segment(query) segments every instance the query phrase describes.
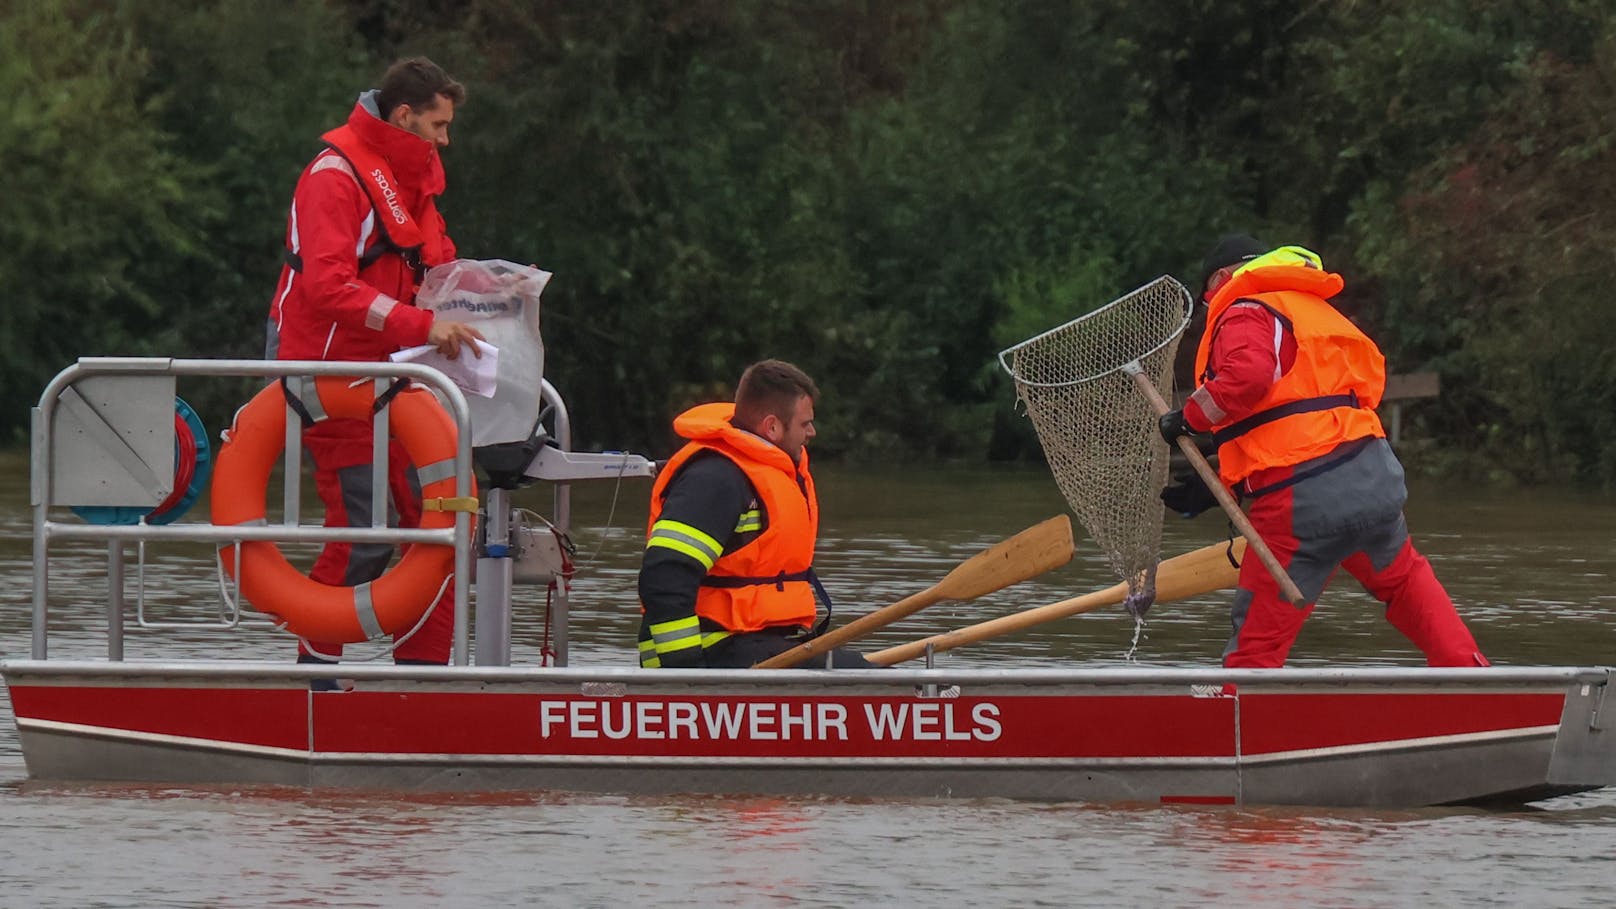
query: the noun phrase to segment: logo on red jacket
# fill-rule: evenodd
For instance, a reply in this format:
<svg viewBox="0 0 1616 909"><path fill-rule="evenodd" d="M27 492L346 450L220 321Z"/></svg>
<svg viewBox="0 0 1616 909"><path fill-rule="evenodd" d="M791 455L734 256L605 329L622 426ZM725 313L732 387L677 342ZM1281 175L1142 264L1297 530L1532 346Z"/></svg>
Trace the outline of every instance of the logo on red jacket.
<svg viewBox="0 0 1616 909"><path fill-rule="evenodd" d="M394 219L396 223L401 225L407 223L408 216L397 201L397 192L391 187L382 170L378 168L371 171L371 176L380 189Z"/></svg>

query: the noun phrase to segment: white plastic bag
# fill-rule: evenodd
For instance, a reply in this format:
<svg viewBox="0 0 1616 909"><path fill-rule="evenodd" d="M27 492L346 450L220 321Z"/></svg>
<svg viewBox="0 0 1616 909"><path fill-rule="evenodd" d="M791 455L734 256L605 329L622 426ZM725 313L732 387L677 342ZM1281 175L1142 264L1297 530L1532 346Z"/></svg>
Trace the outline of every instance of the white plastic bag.
<svg viewBox="0 0 1616 909"><path fill-rule="evenodd" d="M446 320L472 323L499 352L496 389L492 398L468 397L474 446L524 441L529 437L540 409L544 351L540 331L540 297L552 273L502 260L476 260L458 259L429 270L416 297L417 305Z"/></svg>

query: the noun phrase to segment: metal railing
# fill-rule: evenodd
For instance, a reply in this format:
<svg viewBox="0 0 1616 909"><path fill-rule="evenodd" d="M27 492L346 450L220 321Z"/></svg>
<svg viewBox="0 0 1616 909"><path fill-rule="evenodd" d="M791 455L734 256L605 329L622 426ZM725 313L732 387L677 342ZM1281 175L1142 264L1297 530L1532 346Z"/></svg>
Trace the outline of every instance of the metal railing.
<svg viewBox="0 0 1616 909"><path fill-rule="evenodd" d="M61 397L78 381L101 376L319 377L329 376L407 379L433 388L447 407L459 434L454 459L455 496L473 495L470 419L466 402L459 388L440 372L428 366L406 363L189 359L162 358L82 358L53 377L32 413L31 504L33 512L33 545L32 658L42 661L48 657L49 554L52 541L106 541L109 548L108 659L122 660L123 544L134 540L142 549L147 542L168 541L225 544L260 541L320 544L330 542L449 545L453 547L455 613L452 662L462 667L469 664L468 606L471 572L472 516L463 510L455 513L453 528L430 529L386 527L387 410L383 407L374 418L375 450L382 453L373 465L373 492L380 500L371 527L318 527L299 524L300 422L289 414L285 463L286 504L280 525L222 527L211 523L114 525L57 521L50 518L51 509L80 503L52 502L54 472L57 468L54 432Z"/></svg>

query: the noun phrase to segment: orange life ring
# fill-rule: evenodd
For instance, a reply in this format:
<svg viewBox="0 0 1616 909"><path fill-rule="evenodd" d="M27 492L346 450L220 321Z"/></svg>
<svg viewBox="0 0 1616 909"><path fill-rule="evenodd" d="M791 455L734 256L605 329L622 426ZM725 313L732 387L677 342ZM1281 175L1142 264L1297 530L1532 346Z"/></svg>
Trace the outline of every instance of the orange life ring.
<svg viewBox="0 0 1616 909"><path fill-rule="evenodd" d="M272 541L241 542L239 587L243 597L255 608L276 618L289 630L312 642L332 644L361 642L409 630L433 603L446 578L453 574L453 546L411 543L396 565L372 582L352 587L322 584L299 572ZM236 414L230 435L218 453L211 485L212 523L222 526L266 524L266 492L272 471L281 461L285 443L287 402L279 382L267 386ZM458 435L453 420L427 389L410 386L391 398L389 419L390 433L401 443L421 477L423 500L455 501L454 465ZM314 382L321 418L372 419L375 381L321 376ZM430 529L452 527L456 508L423 510L420 527ZM237 543L219 547L220 566L235 578Z"/></svg>

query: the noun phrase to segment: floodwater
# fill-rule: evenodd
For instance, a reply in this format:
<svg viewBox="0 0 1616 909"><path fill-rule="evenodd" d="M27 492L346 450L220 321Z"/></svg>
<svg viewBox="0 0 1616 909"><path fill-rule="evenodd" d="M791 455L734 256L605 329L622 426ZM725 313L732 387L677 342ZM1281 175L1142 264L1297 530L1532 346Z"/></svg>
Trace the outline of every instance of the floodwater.
<svg viewBox="0 0 1616 909"><path fill-rule="evenodd" d="M1609 906L1616 877L1616 789L1551 800L1518 811L1253 809L1031 803L991 800L624 797L551 793L436 794L267 788L41 784L26 782L8 702L0 693L0 906L364 907L709 905L760 906ZM1616 664L1616 501L1574 492L1484 492L1437 484L1415 488L1409 523L1489 656L1501 664ZM1047 472L1037 470L822 471L821 571L842 615L850 617L929 587L968 556L1065 508ZM574 522L581 566L572 594L571 664L631 665L637 616L632 587L645 516L646 480L578 486ZM946 666L1123 666L1134 625L1114 607L938 656ZM1344 578L1325 597L1294 650L1291 665L1419 665L1420 657L1378 617L1378 605ZM870 639L870 650L1114 584L1095 546L1078 527L1078 556L1068 567L973 602L938 604ZM64 546L53 550L51 656L104 658L105 548ZM0 567L10 592L0 601L0 656L26 657L29 646L30 533L25 458L0 455ZM1226 592L1153 607L1135 658L1145 666L1215 665L1227 631ZM216 618L217 586L206 551L153 547L145 570L147 619L202 622ZM261 626L143 630L130 622L127 658L291 656L291 643ZM516 598L515 662L538 664L545 633L543 590L521 588ZM1164 556L1221 540L1226 523L1211 513L1194 521L1168 520ZM548 514L548 490L522 490L517 503Z"/></svg>

